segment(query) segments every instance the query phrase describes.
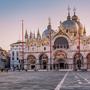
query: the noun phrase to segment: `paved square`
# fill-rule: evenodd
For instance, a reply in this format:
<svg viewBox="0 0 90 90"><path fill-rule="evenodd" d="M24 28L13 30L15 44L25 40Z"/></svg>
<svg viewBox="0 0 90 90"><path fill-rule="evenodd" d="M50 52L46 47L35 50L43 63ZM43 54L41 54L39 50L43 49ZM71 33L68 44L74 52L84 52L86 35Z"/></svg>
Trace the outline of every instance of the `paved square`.
<svg viewBox="0 0 90 90"><path fill-rule="evenodd" d="M56 72L15 72L1 73L0 76L0 90L54 90L54 89L61 80L65 74L67 72L61 72L63 73L56 71L58 72L54 71Z"/></svg>
<svg viewBox="0 0 90 90"><path fill-rule="evenodd" d="M90 72L69 72L62 85L59 90L90 90Z"/></svg>
<svg viewBox="0 0 90 90"><path fill-rule="evenodd" d="M90 72L74 72L56 71L44 72L46 71L42 72L35 72L31 71L27 72L24 71L20 72L11 72L5 73L7 72L0 73L0 90L90 90Z"/></svg>

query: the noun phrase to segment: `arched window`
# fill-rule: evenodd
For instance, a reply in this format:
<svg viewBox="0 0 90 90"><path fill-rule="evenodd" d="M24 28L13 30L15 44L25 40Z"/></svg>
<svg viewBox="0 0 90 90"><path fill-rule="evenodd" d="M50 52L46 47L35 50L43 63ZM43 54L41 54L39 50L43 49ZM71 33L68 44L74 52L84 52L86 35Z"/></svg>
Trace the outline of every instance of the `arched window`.
<svg viewBox="0 0 90 90"><path fill-rule="evenodd" d="M68 33L68 29L67 28L66 33Z"/></svg>
<svg viewBox="0 0 90 90"><path fill-rule="evenodd" d="M12 55L14 58L14 52L13 50Z"/></svg>
<svg viewBox="0 0 90 90"><path fill-rule="evenodd" d="M83 55L80 53L75 53L74 57L73 58L74 69L81 69L82 65L83 67L84 62Z"/></svg>
<svg viewBox="0 0 90 90"><path fill-rule="evenodd" d="M18 51L16 53L18 58L19 54Z"/></svg>
<svg viewBox="0 0 90 90"><path fill-rule="evenodd" d="M27 58L29 64L35 64L36 62L36 57L32 55L29 55Z"/></svg>
<svg viewBox="0 0 90 90"><path fill-rule="evenodd" d="M44 47L44 52L46 49L46 47Z"/></svg>
<svg viewBox="0 0 90 90"><path fill-rule="evenodd" d="M39 58L39 62L41 70L42 69L46 69L47 68L48 60L48 56L45 54L41 54Z"/></svg>
<svg viewBox="0 0 90 90"><path fill-rule="evenodd" d="M60 37L56 38L56 39L54 43L54 49L57 48L64 48L68 49L69 47L68 40L64 37Z"/></svg>

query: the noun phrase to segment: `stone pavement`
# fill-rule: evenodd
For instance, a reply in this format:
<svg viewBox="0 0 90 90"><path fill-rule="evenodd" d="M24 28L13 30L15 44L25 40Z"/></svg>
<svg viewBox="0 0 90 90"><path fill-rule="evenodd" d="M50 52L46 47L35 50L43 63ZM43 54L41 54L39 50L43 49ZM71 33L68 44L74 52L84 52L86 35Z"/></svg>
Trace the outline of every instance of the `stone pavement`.
<svg viewBox="0 0 90 90"><path fill-rule="evenodd" d="M50 72L46 71L37 72L31 71L27 72L23 71L19 72L14 71L16 72L0 72L0 90L55 90L55 87L56 89L57 90L90 90L90 72L73 72L71 71L67 73L66 71L48 71ZM59 85L59 88L56 88L58 87Z"/></svg>
<svg viewBox="0 0 90 90"><path fill-rule="evenodd" d="M12 72L4 73L0 73L0 90L55 90L53 89L57 86L58 82L60 82L66 72L62 72L62 73L57 71L53 72L55 71L49 72L26 72L22 71L24 72Z"/></svg>
<svg viewBox="0 0 90 90"><path fill-rule="evenodd" d="M67 76L62 85L60 90L90 90L90 72L69 72Z"/></svg>

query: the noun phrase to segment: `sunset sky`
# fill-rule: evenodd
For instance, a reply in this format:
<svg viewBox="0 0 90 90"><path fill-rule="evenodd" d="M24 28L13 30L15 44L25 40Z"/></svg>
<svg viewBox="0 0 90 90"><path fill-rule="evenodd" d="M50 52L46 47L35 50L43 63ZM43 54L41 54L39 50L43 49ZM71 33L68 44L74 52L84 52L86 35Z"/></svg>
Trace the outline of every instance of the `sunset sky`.
<svg viewBox="0 0 90 90"><path fill-rule="evenodd" d="M48 17L51 17L52 27L55 31L57 29L59 24L60 20L62 21L66 20L67 14L67 10L68 4L71 8L71 17L73 14L73 9L75 6L77 10L76 13L79 17L82 24L86 26L87 34L88 35L90 35L90 0L0 0L0 47L1 47L8 50L10 44L15 42L20 39L21 39L21 21L23 18L24 22L24 27L25 31L27 28L29 34L30 32L30 30L34 32L37 32L38 27L39 28L41 33L46 29L48 22Z"/></svg>

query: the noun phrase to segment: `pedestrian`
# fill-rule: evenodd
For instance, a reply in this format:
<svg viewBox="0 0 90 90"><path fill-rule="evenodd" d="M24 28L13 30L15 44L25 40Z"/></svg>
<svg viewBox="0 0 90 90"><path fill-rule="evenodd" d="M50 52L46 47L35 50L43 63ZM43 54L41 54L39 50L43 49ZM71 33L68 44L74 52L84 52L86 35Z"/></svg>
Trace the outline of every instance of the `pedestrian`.
<svg viewBox="0 0 90 90"><path fill-rule="evenodd" d="M28 69L27 71L27 65L25 63L24 68L24 69L27 73Z"/></svg>
<svg viewBox="0 0 90 90"><path fill-rule="evenodd" d="M77 60L77 65L79 70L81 70L81 60L79 60L81 59Z"/></svg>
<svg viewBox="0 0 90 90"><path fill-rule="evenodd" d="M13 70L14 71L15 71L15 67L14 64L12 68Z"/></svg>

